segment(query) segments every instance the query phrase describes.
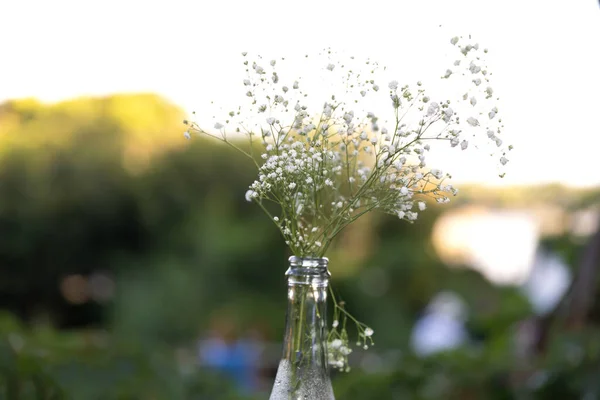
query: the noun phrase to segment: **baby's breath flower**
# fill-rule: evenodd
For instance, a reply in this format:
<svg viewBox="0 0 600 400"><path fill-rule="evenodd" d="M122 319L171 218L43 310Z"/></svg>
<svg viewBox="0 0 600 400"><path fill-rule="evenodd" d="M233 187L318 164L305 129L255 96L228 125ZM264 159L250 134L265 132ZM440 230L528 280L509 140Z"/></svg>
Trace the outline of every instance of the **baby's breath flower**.
<svg viewBox="0 0 600 400"><path fill-rule="evenodd" d="M253 190L248 190L245 195L245 197L246 201L251 202L258 194Z"/></svg>
<svg viewBox="0 0 600 400"><path fill-rule="evenodd" d="M467 120L468 124L475 127L479 125L479 121L476 118L470 117Z"/></svg>
<svg viewBox="0 0 600 400"><path fill-rule="evenodd" d="M485 61L479 57L477 44L464 43L458 36L450 40L456 52L462 53L465 61L456 60L441 78L462 77L467 86L452 96L452 103L424 90L421 80L417 82L417 92L395 80L388 81L389 92L381 93L375 79L364 79L365 74L345 69L339 72L344 87L343 91L324 98L314 111L306 102L307 93L299 90L299 80L292 80L274 71L279 62L272 60L268 78L264 69L255 62L251 64L256 77L242 80L249 109L239 108L226 119L228 128L235 124L238 132L246 132L250 142L248 146L238 146L228 140L222 122L213 125L221 134L211 134L188 122L184 137L189 139L193 133L203 133L232 145L258 165L258 175L245 192L245 200L256 202L271 216L271 205L279 216L271 217L294 255L302 257L323 257L336 234L367 211L377 209L411 223L417 220L420 212L426 212L428 200L443 204L450 201L449 196L458 194L457 189L442 182L451 176L427 165L431 160L425 158L436 140L449 141L450 146L467 150L469 143L461 129L467 127L474 148L479 148L479 136L503 156L498 159L502 166L508 163L505 153L500 137L502 120L496 117L498 110L489 100L495 94L489 85L491 76L484 68ZM329 348L327 363L341 370L347 370L351 347L346 330L346 311L335 303L333 323L328 339ZM367 96L389 98L391 103L387 113L362 112L360 101ZM358 346L367 348L372 345L373 329L357 322ZM328 81L332 80L344 64L329 60L324 63ZM245 119L247 109L255 114ZM280 82L293 83L289 86L281 86ZM485 81L486 90L478 88ZM463 117L464 111L473 115ZM472 132L482 130L481 136ZM489 120L479 123L487 115Z"/></svg>
<svg viewBox="0 0 600 400"><path fill-rule="evenodd" d="M427 116L431 116L435 114L439 111L440 107L438 103L434 102L432 102L429 106L427 112Z"/></svg>

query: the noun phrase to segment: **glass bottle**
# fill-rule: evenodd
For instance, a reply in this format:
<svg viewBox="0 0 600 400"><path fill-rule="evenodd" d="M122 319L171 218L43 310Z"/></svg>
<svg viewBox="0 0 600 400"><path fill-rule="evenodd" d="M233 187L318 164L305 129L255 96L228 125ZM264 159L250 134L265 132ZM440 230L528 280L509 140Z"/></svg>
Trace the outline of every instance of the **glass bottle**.
<svg viewBox="0 0 600 400"><path fill-rule="evenodd" d="M328 370L326 301L330 274L327 268L328 258L302 258L294 256L289 258L290 266L286 273L288 284L288 303L283 353L278 369L275 382L271 393L270 400L335 400Z"/></svg>

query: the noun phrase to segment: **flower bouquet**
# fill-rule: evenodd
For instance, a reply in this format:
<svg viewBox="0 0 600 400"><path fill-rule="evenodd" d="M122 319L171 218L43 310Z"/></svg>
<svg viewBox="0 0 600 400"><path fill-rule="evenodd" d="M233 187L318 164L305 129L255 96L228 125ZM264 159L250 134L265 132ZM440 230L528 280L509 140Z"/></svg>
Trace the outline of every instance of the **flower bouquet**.
<svg viewBox="0 0 600 400"><path fill-rule="evenodd" d="M188 126L185 136L189 139L194 134L209 136L221 141L247 157L258 173L245 194L246 199L260 207L272 221L293 255L289 260L288 279L288 305L283 354L271 396L271 400L288 399L334 399L328 372L329 367L349 371L348 358L354 344L366 349L373 344L373 329L355 319L335 297L330 287L326 253L332 242L345 227L372 210L380 210L412 224L427 207L427 201L446 203L458 192L447 180L452 177L441 169L428 167L427 155L436 146L448 147L459 153L471 147L489 146L501 166L507 163L507 148L502 146L502 125L485 65L478 44L464 43L462 38L456 37L449 42L459 51L454 65L442 74L442 80L457 80L463 93L450 99L437 99L427 93L420 81L410 86L390 80L381 88L377 76L386 71L376 63L368 61L355 69L350 66L356 62L352 56L346 63L331 60L336 56L330 51L323 52L324 87L340 81L338 93L326 93L316 107L298 80L284 80L277 71L278 60L263 63L261 56L251 62L243 52L246 77L242 82L249 105L231 112L211 130L194 121L184 121ZM388 104L387 119L365 108L383 100ZM334 316L328 329L326 300L331 295ZM349 323L355 325L358 338L351 341L347 329Z"/></svg>

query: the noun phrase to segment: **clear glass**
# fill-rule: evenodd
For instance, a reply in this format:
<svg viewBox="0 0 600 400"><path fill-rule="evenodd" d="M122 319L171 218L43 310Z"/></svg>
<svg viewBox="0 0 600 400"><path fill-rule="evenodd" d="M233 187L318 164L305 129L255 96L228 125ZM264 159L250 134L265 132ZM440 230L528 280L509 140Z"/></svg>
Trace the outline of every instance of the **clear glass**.
<svg viewBox="0 0 600 400"><path fill-rule="evenodd" d="M327 293L330 275L327 268L328 258L302 258L293 256L289 258L290 266L286 274L288 282L288 303L283 353L278 369L275 382L269 400L334 400L333 390L329 376L327 357L327 326L326 309Z"/></svg>

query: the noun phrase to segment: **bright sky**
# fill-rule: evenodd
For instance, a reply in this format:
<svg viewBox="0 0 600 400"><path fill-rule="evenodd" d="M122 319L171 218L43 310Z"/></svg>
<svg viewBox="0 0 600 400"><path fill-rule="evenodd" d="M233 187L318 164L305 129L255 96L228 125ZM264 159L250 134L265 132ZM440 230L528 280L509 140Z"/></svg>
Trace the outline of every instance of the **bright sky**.
<svg viewBox="0 0 600 400"><path fill-rule="evenodd" d="M443 58L451 36L471 34L485 47L490 49L488 64L494 75L494 89L501 99L499 106L506 124L506 134L515 148L504 179L492 179L491 183L506 184L557 181L573 185L600 185L600 158L597 153L600 133L600 54L600 12L597 0L477 0L351 1L213 0L209 1L159 0L105 0L101 1L37 0L0 1L0 100L33 96L49 102L77 96L142 91L162 94L187 110L199 109L213 100L222 101L240 93L241 51L259 53L272 58L317 52L327 46L365 58L370 57L407 76L415 71L438 74L446 68ZM459 181L490 182L489 178L497 175L488 157L483 162L491 167L472 168L462 161L450 167Z"/></svg>

